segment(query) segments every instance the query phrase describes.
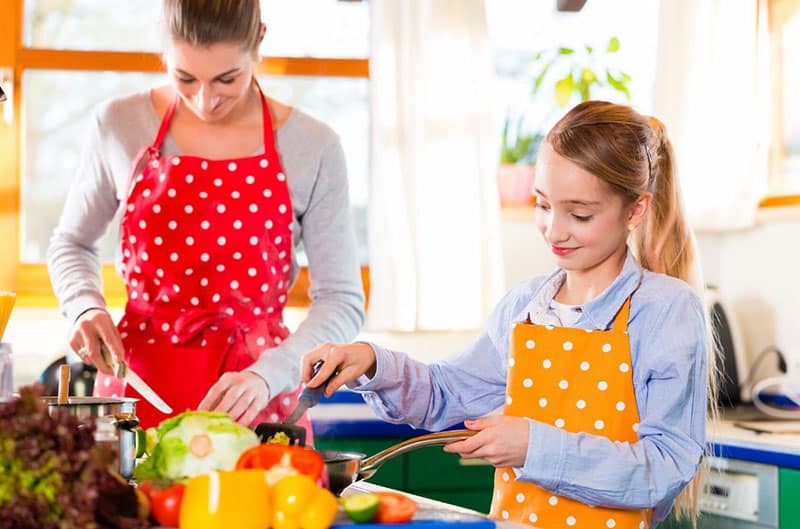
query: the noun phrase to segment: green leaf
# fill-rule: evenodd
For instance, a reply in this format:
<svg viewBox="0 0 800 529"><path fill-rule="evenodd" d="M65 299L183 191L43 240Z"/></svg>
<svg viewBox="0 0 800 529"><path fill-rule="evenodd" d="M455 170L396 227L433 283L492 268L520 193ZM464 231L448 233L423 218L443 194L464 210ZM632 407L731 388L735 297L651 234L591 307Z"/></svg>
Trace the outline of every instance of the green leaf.
<svg viewBox="0 0 800 529"><path fill-rule="evenodd" d="M631 76L628 74L624 72L620 72L620 81L626 84L631 81Z"/></svg>
<svg viewBox="0 0 800 529"><path fill-rule="evenodd" d="M575 89L575 82L571 72L558 81L555 86L555 98L558 105L562 107L566 106L570 101L572 94Z"/></svg>
<svg viewBox="0 0 800 529"><path fill-rule="evenodd" d="M610 71L606 71L608 84L616 90L626 95L627 100L630 101L631 97L629 90L625 83L619 80L612 75Z"/></svg>
<svg viewBox="0 0 800 529"><path fill-rule="evenodd" d="M609 40L607 48L607 52L612 53L614 53L618 51L620 47L620 42L618 38L619 37L614 36Z"/></svg>
<svg viewBox="0 0 800 529"><path fill-rule="evenodd" d="M591 55L593 53L594 49L592 46L587 44L585 46L587 53Z"/></svg>
<svg viewBox="0 0 800 529"><path fill-rule="evenodd" d="M571 48L564 47L560 47L559 50L559 54L562 55L569 55L574 53L574 50Z"/></svg>
<svg viewBox="0 0 800 529"><path fill-rule="evenodd" d="M534 95L537 93L549 70L553 63L551 60L540 72L534 79L533 87L531 94Z"/></svg>
<svg viewBox="0 0 800 529"><path fill-rule="evenodd" d="M582 69L581 77L581 81L587 84L590 84L598 82L596 75L590 68L586 67Z"/></svg>

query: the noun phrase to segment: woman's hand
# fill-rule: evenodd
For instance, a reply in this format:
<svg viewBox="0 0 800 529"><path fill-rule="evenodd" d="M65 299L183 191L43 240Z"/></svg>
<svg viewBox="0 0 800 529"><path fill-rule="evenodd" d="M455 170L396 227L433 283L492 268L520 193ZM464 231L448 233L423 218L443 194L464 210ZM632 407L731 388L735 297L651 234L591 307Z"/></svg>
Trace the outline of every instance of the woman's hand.
<svg viewBox="0 0 800 529"><path fill-rule="evenodd" d="M239 372L226 372L220 378L210 389L197 408L201 410L229 413L232 419L247 427L267 405L270 398L270 390L265 380L255 373L248 371Z"/></svg>
<svg viewBox="0 0 800 529"><path fill-rule="evenodd" d="M106 374L113 375L114 371L102 357L101 347L106 347L110 353L113 360L117 362L124 357L124 349L120 335L109 313L105 309L95 308L86 311L80 315L73 326L69 344L85 364L95 365L98 370Z"/></svg>
<svg viewBox="0 0 800 529"><path fill-rule="evenodd" d="M448 444L444 448L445 452L457 453L466 458L483 458L496 467L523 467L525 462L529 443L529 425L527 420L521 417L501 416L494 416L465 422L467 429L479 431L470 438Z"/></svg>
<svg viewBox="0 0 800 529"><path fill-rule="evenodd" d="M319 386L332 376L325 389L325 395L329 397L342 385L352 381L365 374L370 378L374 377L376 365L375 354L371 346L365 343L359 343L339 345L324 343L303 356L301 366L301 379L309 387L314 388ZM320 360L324 361L317 375L312 377L314 364Z"/></svg>

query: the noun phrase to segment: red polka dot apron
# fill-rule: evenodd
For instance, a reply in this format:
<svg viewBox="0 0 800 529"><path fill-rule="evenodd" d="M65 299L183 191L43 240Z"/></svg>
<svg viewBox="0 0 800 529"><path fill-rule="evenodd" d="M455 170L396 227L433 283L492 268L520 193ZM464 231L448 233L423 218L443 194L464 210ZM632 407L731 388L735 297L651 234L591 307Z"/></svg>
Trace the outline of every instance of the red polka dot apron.
<svg viewBox="0 0 800 529"><path fill-rule="evenodd" d="M583 432L606 437L615 442L637 442L639 420L631 371L631 359L627 328L630 303L628 298L620 309L610 330L602 331L518 323L512 331L505 415L527 417L574 433ZM498 468L495 474L495 491L491 511L493 518L551 528L598 529L602 528L643 529L649 527L652 511L648 509L629 510L595 507L550 492L533 483L517 481L512 468Z"/></svg>
<svg viewBox="0 0 800 529"><path fill-rule="evenodd" d="M190 156L161 156L160 149L179 100L172 101L162 121L154 144L142 150L133 165L121 226L122 273L129 296L124 315L118 326L124 345L126 362L178 413L196 407L223 373L243 370L252 364L263 351L280 343L289 333L281 318L290 281L293 212L289 190L276 149L272 124L266 100L261 93L264 137L264 155L228 160L213 160ZM283 420L294 407L299 388L290 393L274 396L253 423ZM97 373L95 396L140 395L115 377ZM136 410L143 428L153 426L168 417L141 399ZM311 435L310 424L306 415L299 422Z"/></svg>

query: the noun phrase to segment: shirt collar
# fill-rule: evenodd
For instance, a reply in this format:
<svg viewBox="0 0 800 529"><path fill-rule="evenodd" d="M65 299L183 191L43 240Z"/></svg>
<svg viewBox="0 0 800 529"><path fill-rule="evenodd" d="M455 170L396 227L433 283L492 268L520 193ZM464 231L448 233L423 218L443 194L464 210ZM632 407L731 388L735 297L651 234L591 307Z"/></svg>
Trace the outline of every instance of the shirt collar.
<svg viewBox="0 0 800 529"><path fill-rule="evenodd" d="M628 248L622 270L609 287L604 290L600 295L582 306L582 314L575 326L603 330L608 329L621 306L630 295L634 292L641 282L643 270ZM550 304L565 280L566 273L564 269L558 268L545 279L534 294L533 298L526 308L525 312L530 313L531 320L535 323L551 323L553 318Z"/></svg>

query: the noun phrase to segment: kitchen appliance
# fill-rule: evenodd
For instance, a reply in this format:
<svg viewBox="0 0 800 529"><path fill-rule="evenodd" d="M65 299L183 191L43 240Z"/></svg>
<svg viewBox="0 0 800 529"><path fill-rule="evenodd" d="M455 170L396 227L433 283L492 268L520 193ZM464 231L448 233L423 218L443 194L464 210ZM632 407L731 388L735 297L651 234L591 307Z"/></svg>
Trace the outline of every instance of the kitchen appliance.
<svg viewBox="0 0 800 529"><path fill-rule="evenodd" d="M743 339L734 312L716 287L708 285L706 289L705 296L705 307L718 359L719 376L718 381L718 405L722 407L733 407L750 400L749 389L741 384L748 380L748 365L746 361Z"/></svg>
<svg viewBox="0 0 800 529"><path fill-rule="evenodd" d="M701 482L698 497L699 506L702 511L698 526L705 528L757 529L778 529L779 516L778 495L778 467L744 461L715 457L707 457L710 469Z"/></svg>
<svg viewBox="0 0 800 529"><path fill-rule="evenodd" d="M97 443L107 444L113 447L117 454L116 466L119 473L126 478L131 478L136 458L136 436L134 430L139 423L135 411L137 399L131 398L79 397L69 397L66 403L60 403L57 396L41 397L47 405L51 414L58 410L64 410L82 420L94 419L96 424L95 439Z"/></svg>
<svg viewBox="0 0 800 529"><path fill-rule="evenodd" d="M477 431L465 430L452 430L414 437L387 448L370 457L358 452L334 451L320 451L326 464L329 480L329 489L338 496L349 486L355 482L372 477L386 461L415 449L432 446L440 446L471 437Z"/></svg>

